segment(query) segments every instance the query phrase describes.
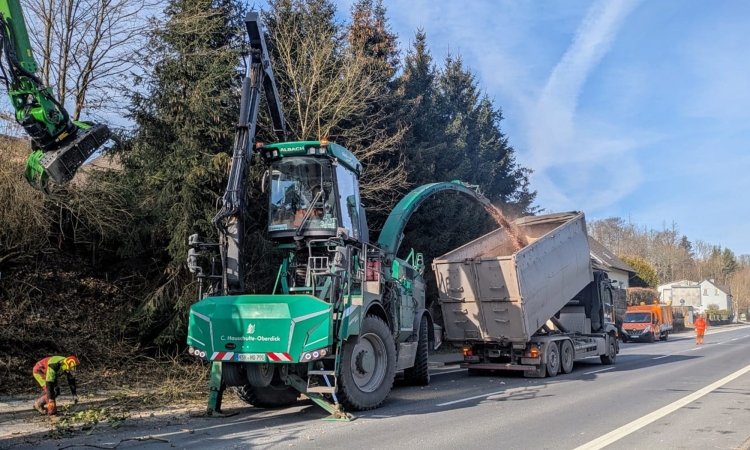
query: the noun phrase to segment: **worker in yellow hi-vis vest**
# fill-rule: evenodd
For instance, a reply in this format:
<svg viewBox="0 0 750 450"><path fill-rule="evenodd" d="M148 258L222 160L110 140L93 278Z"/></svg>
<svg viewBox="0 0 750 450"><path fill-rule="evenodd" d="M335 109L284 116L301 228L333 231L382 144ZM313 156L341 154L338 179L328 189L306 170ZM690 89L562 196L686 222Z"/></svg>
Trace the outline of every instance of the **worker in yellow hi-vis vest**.
<svg viewBox="0 0 750 450"><path fill-rule="evenodd" d="M57 413L55 400L60 394L60 388L58 385L58 379L61 375L65 375L72 394L74 403L78 403L78 398L76 392L76 381L73 373L79 364L79 360L74 356L63 357L61 356L51 356L38 361L33 368L33 375L42 388L43 392L42 396L36 400L34 406L36 410L43 414L53 415Z"/></svg>

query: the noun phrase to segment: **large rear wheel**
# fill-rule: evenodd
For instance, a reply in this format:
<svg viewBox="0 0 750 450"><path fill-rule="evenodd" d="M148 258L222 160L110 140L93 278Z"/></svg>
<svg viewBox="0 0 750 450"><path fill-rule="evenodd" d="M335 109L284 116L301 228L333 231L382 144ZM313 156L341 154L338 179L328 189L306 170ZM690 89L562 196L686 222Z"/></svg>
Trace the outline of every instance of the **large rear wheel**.
<svg viewBox="0 0 750 450"><path fill-rule="evenodd" d="M574 349L572 343L568 340L564 340L561 345L560 357L561 361L561 370L564 374L568 374L572 372L574 364L575 354Z"/></svg>
<svg viewBox="0 0 750 450"><path fill-rule="evenodd" d="M386 323L381 319L375 316L368 316L363 320L359 337L352 336L343 345L341 364L341 370L338 396L343 408L362 411L376 408L382 404L392 387L395 376L396 362L395 342Z"/></svg>
<svg viewBox="0 0 750 450"><path fill-rule="evenodd" d="M430 381L428 353L429 348L428 335L428 318L423 316L421 320L418 334L419 338L416 355L413 368L404 369L404 378L406 382L417 385L428 385Z"/></svg>
<svg viewBox="0 0 750 450"><path fill-rule="evenodd" d="M560 351L558 346L556 342L549 341L546 346L546 371L548 377L554 377L558 374L560 367Z"/></svg>
<svg viewBox="0 0 750 450"><path fill-rule="evenodd" d="M266 387L270 385L275 373L275 369L273 365L269 363L250 363L246 365L247 380L253 387Z"/></svg>
<svg viewBox="0 0 750 450"><path fill-rule="evenodd" d="M223 378L226 385L234 387L243 386L248 383L245 364L234 362L223 362L222 365Z"/></svg>
<svg viewBox="0 0 750 450"><path fill-rule="evenodd" d="M607 354L603 355L600 355L600 359L602 364L609 365L615 364L617 352L616 339L612 336L607 337Z"/></svg>

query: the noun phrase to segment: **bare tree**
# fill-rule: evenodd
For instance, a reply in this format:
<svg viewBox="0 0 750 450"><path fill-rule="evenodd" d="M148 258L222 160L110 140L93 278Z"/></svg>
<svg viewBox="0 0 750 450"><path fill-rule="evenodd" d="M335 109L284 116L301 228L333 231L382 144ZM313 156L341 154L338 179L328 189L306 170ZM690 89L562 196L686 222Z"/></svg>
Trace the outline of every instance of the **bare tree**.
<svg viewBox="0 0 750 450"><path fill-rule="evenodd" d="M383 192L396 192L407 186L403 164L387 164L381 158L386 155L396 153L403 138L404 130L389 134L385 125L387 118L385 112L373 112L372 106L383 101L385 95L382 83L369 76L367 62L356 55L344 45L338 30L326 21L306 21L303 26L292 17L270 17L273 24L269 29L275 50L274 64L280 91L283 98L291 133L298 140L326 138L348 147L363 163L362 195L371 199L383 199ZM387 206L368 204L370 209Z"/></svg>
<svg viewBox="0 0 750 450"><path fill-rule="evenodd" d="M40 76L44 83L55 88L59 101L64 105L73 103L71 118L78 120L83 110L100 111L117 108L118 93L139 62L139 50L145 46L149 24L147 16L154 6L158 4L157 0L22 0L33 49L40 58Z"/></svg>

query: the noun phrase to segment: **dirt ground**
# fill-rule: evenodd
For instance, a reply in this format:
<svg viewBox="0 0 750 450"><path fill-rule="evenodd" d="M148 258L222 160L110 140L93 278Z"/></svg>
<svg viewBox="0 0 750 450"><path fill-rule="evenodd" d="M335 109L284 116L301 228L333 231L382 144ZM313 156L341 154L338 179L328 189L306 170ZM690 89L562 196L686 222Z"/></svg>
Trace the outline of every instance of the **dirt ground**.
<svg viewBox="0 0 750 450"><path fill-rule="evenodd" d="M60 397L58 415L53 417L43 416L33 409L33 403L37 396L30 395L6 396L0 397L0 449L23 448L40 444L44 441L59 440L59 445L64 447L66 438L85 435L106 435L129 423L137 421L140 427L157 430L162 427L183 424L187 426L192 418L203 416L206 406L207 395L203 393L184 398L178 402L161 405L154 405L151 400L162 393L155 391L131 392L126 394L122 392L99 392L80 395L79 404L73 404L70 394ZM224 409L230 409L247 406L228 391L224 397Z"/></svg>

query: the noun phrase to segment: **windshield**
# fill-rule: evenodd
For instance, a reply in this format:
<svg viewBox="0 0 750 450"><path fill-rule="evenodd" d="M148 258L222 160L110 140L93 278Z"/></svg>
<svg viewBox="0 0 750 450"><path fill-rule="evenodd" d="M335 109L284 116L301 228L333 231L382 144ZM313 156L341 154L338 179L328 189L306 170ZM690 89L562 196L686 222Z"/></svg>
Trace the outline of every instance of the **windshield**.
<svg viewBox="0 0 750 450"><path fill-rule="evenodd" d="M294 157L283 159L272 164L270 168L271 174L270 180L269 231L296 230L303 222L304 216L311 210L308 218L304 223L303 230L319 229L330 229L335 230L337 226L337 206L334 198L332 171L330 160L308 157Z"/></svg>
<svg viewBox="0 0 750 450"><path fill-rule="evenodd" d="M624 323L651 323L651 314L647 312L641 313L626 313L624 319Z"/></svg>

